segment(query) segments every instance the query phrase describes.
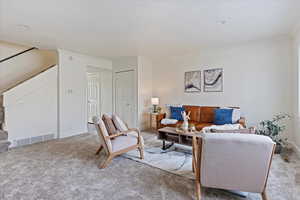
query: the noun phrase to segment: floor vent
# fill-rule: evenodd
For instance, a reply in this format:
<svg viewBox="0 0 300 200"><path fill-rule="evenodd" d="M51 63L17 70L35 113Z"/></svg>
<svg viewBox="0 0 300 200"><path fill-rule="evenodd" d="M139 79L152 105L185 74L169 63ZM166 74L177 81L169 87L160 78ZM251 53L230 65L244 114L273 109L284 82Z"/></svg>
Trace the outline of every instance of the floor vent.
<svg viewBox="0 0 300 200"><path fill-rule="evenodd" d="M14 140L13 141L12 147L16 147L28 145L32 144L46 141L55 139L55 134L49 134L45 135L39 136L27 138L22 139Z"/></svg>

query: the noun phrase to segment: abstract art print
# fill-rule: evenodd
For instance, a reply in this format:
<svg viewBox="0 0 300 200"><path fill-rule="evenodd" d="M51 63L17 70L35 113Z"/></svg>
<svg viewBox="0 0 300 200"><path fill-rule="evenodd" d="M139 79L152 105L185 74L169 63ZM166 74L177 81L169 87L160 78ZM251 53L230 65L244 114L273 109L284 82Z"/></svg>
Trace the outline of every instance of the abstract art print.
<svg viewBox="0 0 300 200"><path fill-rule="evenodd" d="M204 91L207 92L222 92L223 90L223 69L221 68L218 68L214 69L204 70Z"/></svg>
<svg viewBox="0 0 300 200"><path fill-rule="evenodd" d="M201 71L188 71L190 72L185 72L185 92L201 92Z"/></svg>

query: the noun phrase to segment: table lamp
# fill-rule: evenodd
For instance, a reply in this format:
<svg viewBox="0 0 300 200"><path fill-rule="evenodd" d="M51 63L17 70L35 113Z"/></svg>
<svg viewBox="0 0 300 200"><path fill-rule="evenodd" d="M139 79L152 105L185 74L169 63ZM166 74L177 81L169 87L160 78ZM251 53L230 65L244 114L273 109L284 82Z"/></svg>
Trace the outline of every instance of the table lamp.
<svg viewBox="0 0 300 200"><path fill-rule="evenodd" d="M152 97L151 100L151 102L153 106L153 112L156 113L158 112L158 108L157 110L159 103L159 98L155 97Z"/></svg>

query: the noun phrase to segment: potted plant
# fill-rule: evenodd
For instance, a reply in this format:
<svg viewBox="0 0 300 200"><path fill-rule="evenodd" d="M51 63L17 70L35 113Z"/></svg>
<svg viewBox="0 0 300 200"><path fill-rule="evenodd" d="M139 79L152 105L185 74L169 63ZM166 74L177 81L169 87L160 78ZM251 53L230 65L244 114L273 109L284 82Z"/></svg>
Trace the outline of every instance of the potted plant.
<svg viewBox="0 0 300 200"><path fill-rule="evenodd" d="M283 123L286 119L290 119L290 116L287 114L278 114L280 115L275 115L272 120L264 120L259 123L259 127L257 131L257 134L268 136L275 142L276 142L276 146L275 153L280 154L282 150L283 147L287 146L287 137L283 136L282 132L286 129L286 125Z"/></svg>

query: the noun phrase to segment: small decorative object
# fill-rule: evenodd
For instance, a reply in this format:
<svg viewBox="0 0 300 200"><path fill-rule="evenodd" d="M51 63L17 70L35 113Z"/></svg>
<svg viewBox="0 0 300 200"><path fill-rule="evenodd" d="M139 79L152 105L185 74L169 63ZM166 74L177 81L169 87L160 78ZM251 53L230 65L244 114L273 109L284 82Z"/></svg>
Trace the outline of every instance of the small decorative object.
<svg viewBox="0 0 300 200"><path fill-rule="evenodd" d="M185 111L183 111L182 114L183 121L182 128L184 131L188 131L189 127L188 120L190 120L190 116L189 118L190 113L190 111L187 115Z"/></svg>
<svg viewBox="0 0 300 200"><path fill-rule="evenodd" d="M256 132L258 134L268 136L275 142L276 142L276 146L275 153L280 154L282 150L282 148L287 146L287 137L283 136L281 133L285 130L286 126L283 124L283 120L288 119L290 119L290 116L287 114L278 114L280 115L275 115L272 120L266 120L262 121L259 123L259 127Z"/></svg>
<svg viewBox="0 0 300 200"><path fill-rule="evenodd" d="M153 106L153 113L158 113L159 98L155 97L153 97L152 99L151 97L151 102Z"/></svg>
<svg viewBox="0 0 300 200"><path fill-rule="evenodd" d="M191 71L189 72L185 72L185 92L189 93L190 92L200 92L201 90L201 71Z"/></svg>
<svg viewBox="0 0 300 200"><path fill-rule="evenodd" d="M218 68L214 69L204 70L204 91L207 92L222 92L223 90L223 69L221 68Z"/></svg>
<svg viewBox="0 0 300 200"><path fill-rule="evenodd" d="M191 123L190 125L189 123L189 131L191 132L195 132L196 130L195 124Z"/></svg>

